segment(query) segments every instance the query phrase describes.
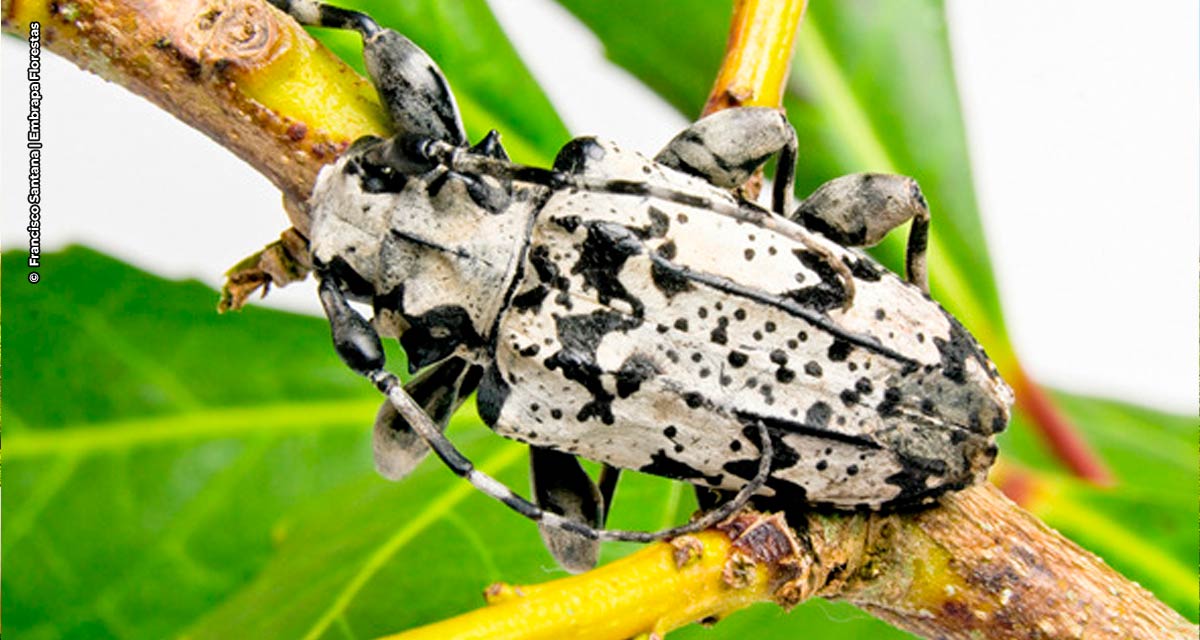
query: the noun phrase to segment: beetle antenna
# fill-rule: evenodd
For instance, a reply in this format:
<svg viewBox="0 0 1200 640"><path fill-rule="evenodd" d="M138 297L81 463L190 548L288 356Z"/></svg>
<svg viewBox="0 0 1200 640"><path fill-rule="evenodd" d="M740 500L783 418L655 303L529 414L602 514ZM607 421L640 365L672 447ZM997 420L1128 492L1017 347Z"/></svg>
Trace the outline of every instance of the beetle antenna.
<svg viewBox="0 0 1200 640"><path fill-rule="evenodd" d="M334 6L311 0L267 0L270 4L287 13L302 24L307 25L359 31L365 39L372 37L383 29L367 14Z"/></svg>

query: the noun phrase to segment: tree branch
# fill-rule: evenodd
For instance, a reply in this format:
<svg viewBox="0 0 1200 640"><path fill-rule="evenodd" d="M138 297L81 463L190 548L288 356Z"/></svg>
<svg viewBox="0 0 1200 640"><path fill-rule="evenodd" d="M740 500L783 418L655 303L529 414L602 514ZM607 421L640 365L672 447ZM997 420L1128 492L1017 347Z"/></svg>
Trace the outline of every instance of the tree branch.
<svg viewBox="0 0 1200 640"><path fill-rule="evenodd" d="M839 514L791 513L787 519L745 512L713 530L653 545L633 555L586 574L534 586L492 585L489 607L387 639L483 638L522 640L568 634L574 638L622 638L645 634L654 637L693 621L710 620L758 601L773 601L787 608L812 597L845 600L900 628L930 638L958 639L1045 638L1065 639L1196 638L1197 627L1095 557L1015 505L989 484L948 496L939 507L912 514Z"/></svg>
<svg viewBox="0 0 1200 640"><path fill-rule="evenodd" d="M371 85L308 35L295 21L258 0L78 0L69 3L44 0L3 0L3 30L28 37L30 23L39 22L43 46L82 67L137 93L205 134L247 162L281 190L293 228L285 231L280 240L234 267L230 273L221 308L237 307L257 288L303 278L307 271L308 216L304 206L320 168L337 157L352 141L365 134L390 135L390 123Z"/></svg>

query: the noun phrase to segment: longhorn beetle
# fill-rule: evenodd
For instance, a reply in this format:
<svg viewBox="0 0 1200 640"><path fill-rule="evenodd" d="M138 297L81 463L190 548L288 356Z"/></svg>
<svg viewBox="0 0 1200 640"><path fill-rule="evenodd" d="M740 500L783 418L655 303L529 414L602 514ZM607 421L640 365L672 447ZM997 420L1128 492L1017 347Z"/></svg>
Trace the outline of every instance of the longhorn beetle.
<svg viewBox="0 0 1200 640"><path fill-rule="evenodd" d="M928 205L912 178L862 173L829 181L797 206L791 204L797 135L780 111L762 108L729 109L706 117L677 135L653 160L597 138L575 138L560 151L551 170L510 163L495 131L470 147L446 79L427 54L401 34L379 26L367 15L310 1L271 0L302 23L360 32L367 69L399 133L391 139L364 137L320 174L310 200L312 258L335 347L348 366L370 379L386 398L373 427L376 466L387 478L402 478L432 449L460 477L537 523L557 561L573 572L595 565L600 540L649 541L709 527L747 504L882 509L918 505L982 480L997 454L993 436L1007 425L1012 395L974 338L927 294L925 259ZM707 515L658 533L602 529L621 467L694 483ZM442 434L449 416L474 391L482 420L499 434L530 444L533 500L527 500L478 470ZM854 247L869 246L910 218L906 282ZM779 157L770 210L730 194L772 156ZM415 378L405 386L385 368L380 336L399 338ZM604 463L598 484L585 473L576 455ZM347 301L368 302L375 312L369 323Z"/></svg>

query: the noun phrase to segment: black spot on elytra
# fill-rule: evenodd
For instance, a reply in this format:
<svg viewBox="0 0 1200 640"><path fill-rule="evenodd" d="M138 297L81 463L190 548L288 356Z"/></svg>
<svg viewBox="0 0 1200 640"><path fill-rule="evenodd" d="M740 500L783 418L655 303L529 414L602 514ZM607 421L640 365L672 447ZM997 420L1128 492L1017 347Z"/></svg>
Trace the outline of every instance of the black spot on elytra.
<svg viewBox="0 0 1200 640"><path fill-rule="evenodd" d="M648 214L650 221L649 225L642 227L630 227L630 230L642 240L647 240L653 238L664 238L669 230L670 224L668 216L663 212L653 207L649 207ZM674 257L672 253L669 259Z"/></svg>
<svg viewBox="0 0 1200 640"><path fill-rule="evenodd" d="M634 315L640 316L645 308L640 300L626 290L619 277L625 262L629 257L641 253L642 244L631 231L625 227L615 223L590 221L585 223L587 237L579 247L579 258L570 273L582 276L586 286L595 289L600 303L608 305L614 299L624 300L629 303Z"/></svg>
<svg viewBox="0 0 1200 640"><path fill-rule="evenodd" d="M512 308L519 312L531 311L536 312L540 311L541 306L550 291L547 286L543 284L539 284L534 287L513 297L512 302Z"/></svg>
<svg viewBox="0 0 1200 640"><path fill-rule="evenodd" d="M729 322L727 318L723 316L718 319L718 326L710 332L710 340L714 343L720 345L725 345L728 341L727 329Z"/></svg>
<svg viewBox="0 0 1200 640"><path fill-rule="evenodd" d="M821 377L823 372L821 366L816 361L811 361L805 364L804 369L805 373L813 377Z"/></svg>
<svg viewBox="0 0 1200 640"><path fill-rule="evenodd" d="M639 353L634 353L627 358L615 373L617 395L621 398L626 398L638 391L642 383L662 373L658 367L649 357Z"/></svg>
<svg viewBox="0 0 1200 640"><path fill-rule="evenodd" d="M805 422L810 426L816 428L827 428L832 412L831 408L825 402L817 401L806 411Z"/></svg>
<svg viewBox="0 0 1200 640"><path fill-rule="evenodd" d="M532 357L537 355L540 349L539 345L534 344L520 350L518 353L523 357Z"/></svg>
<svg viewBox="0 0 1200 640"><path fill-rule="evenodd" d="M551 217L551 222L564 229L569 233L574 233L581 223L581 217L574 215L570 215L566 216Z"/></svg>
<svg viewBox="0 0 1200 640"><path fill-rule="evenodd" d="M748 361L748 355L742 352L734 350L729 352L727 359L730 365L736 368L742 368Z"/></svg>
<svg viewBox="0 0 1200 640"><path fill-rule="evenodd" d="M852 407L859 402L860 398L859 394L852 389L845 389L840 392L839 396L844 405L848 407Z"/></svg>
<svg viewBox="0 0 1200 640"><path fill-rule="evenodd" d="M852 349L852 345L847 341L840 339L834 339L827 351L827 356L830 361L837 362L845 361L848 357Z"/></svg>
<svg viewBox="0 0 1200 640"><path fill-rule="evenodd" d="M948 466L945 460L908 456L900 459L901 469L885 479L886 482L899 487L900 491L890 502L895 504L914 503L921 499L948 491L963 488L974 480L965 474L960 478L956 478L948 482L946 477ZM935 481L931 486L928 480L935 477Z"/></svg>
<svg viewBox="0 0 1200 640"><path fill-rule="evenodd" d="M801 249L797 249L793 251L802 264L817 274L820 279L820 283L786 292L783 295L808 308L821 312L834 308L843 306L846 300L846 290L836 271L821 254Z"/></svg>
<svg viewBox="0 0 1200 640"><path fill-rule="evenodd" d="M938 409L932 399L928 398L922 398L920 402L920 410L927 415L936 415Z"/></svg>
<svg viewBox="0 0 1200 640"><path fill-rule="evenodd" d="M902 392L896 387L889 387L885 390L883 400L877 405L876 410L881 417L893 417L900 414L898 407L902 398Z"/></svg>
<svg viewBox="0 0 1200 640"><path fill-rule="evenodd" d="M955 318L947 313L943 312L949 323L949 340L945 340L935 337L934 342L941 356L943 376L958 384L966 384L966 359L971 358L976 359L982 369L987 372L990 377L996 377L985 353L975 340Z"/></svg>
<svg viewBox="0 0 1200 640"><path fill-rule="evenodd" d="M711 485L720 485L723 479L723 474L708 475L693 467L668 455L665 449L660 449L655 453L651 455L651 463L639 468L639 471L659 476L683 480L701 479Z"/></svg>
<svg viewBox="0 0 1200 640"><path fill-rule="evenodd" d="M800 459L800 454L783 440L782 433L768 425L766 430L771 440L773 455L770 465L771 471L790 468L796 465ZM751 480L757 475L760 465L760 461L756 456L745 459L728 461L722 467L726 472L746 480ZM757 451L762 451L762 445L759 426L755 424L749 424L744 426L742 433L746 440L752 443ZM775 477L768 481L770 486L774 487Z"/></svg>
<svg viewBox="0 0 1200 640"><path fill-rule="evenodd" d="M862 395L869 395L873 390L873 383L867 378L863 377L858 379L855 384L855 390Z"/></svg>
<svg viewBox="0 0 1200 640"><path fill-rule="evenodd" d="M652 263L651 270L652 281L659 290L669 299L680 293L693 290L693 286L680 271L667 268L657 261ZM658 247L655 253L666 260L673 260L676 254L676 246L673 241L667 241Z"/></svg>
<svg viewBox="0 0 1200 640"><path fill-rule="evenodd" d="M544 245L534 245L529 251L529 261L540 282L563 292L568 291L570 286L569 280L560 273L558 266L551 257L549 249Z"/></svg>
<svg viewBox="0 0 1200 640"><path fill-rule="evenodd" d="M862 256L853 259L847 255L842 258L843 263L849 268L852 275L861 280L873 282L881 280L883 271L882 267L869 258Z"/></svg>
<svg viewBox="0 0 1200 640"><path fill-rule="evenodd" d="M615 422L611 410L613 396L604 387L601 381L602 370L596 361L596 350L605 336L612 332L626 332L641 325L641 319L607 310L597 310L588 315L556 316L557 335L562 348L542 363L550 370L560 369L566 378L583 385L594 398L582 407L576 417L581 422L597 416L605 425Z"/></svg>

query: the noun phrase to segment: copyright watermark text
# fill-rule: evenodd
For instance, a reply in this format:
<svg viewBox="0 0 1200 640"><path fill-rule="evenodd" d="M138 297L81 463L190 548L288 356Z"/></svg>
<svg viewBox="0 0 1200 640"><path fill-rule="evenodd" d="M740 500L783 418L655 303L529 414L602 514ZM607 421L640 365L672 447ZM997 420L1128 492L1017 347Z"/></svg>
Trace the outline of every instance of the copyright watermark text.
<svg viewBox="0 0 1200 640"><path fill-rule="evenodd" d="M27 72L29 107L26 145L29 155L27 204L28 202L28 221L27 230L29 239L28 274L28 281L35 284L40 281L40 275L37 269L41 267L41 240L42 218L41 201L42 133L41 123L42 103L41 52L40 23L30 22L28 39L29 57Z"/></svg>

